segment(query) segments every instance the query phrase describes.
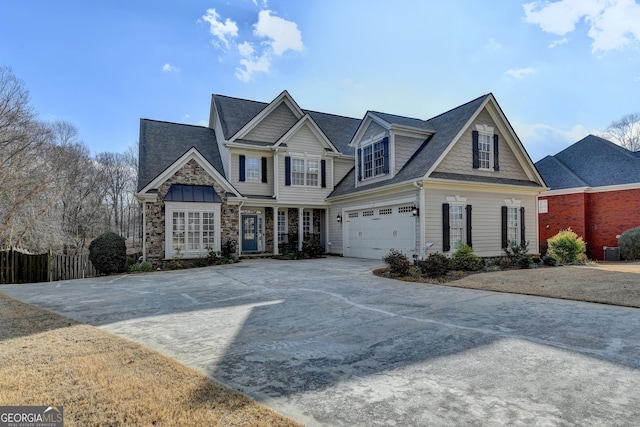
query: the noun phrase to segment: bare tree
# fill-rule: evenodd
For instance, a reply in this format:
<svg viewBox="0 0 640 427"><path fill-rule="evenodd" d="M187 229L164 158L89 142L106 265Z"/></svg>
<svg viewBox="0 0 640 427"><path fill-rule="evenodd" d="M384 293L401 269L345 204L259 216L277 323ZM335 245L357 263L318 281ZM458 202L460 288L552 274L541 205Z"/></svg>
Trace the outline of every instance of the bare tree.
<svg viewBox="0 0 640 427"><path fill-rule="evenodd" d="M136 167L133 167L134 162L131 157L124 153L119 153L103 152L96 155L96 160L99 164L102 171L102 174L106 199L111 208L114 230L122 235L126 235L125 213L127 206L128 195L135 190L135 177Z"/></svg>
<svg viewBox="0 0 640 427"><path fill-rule="evenodd" d="M619 120L614 121L607 127L606 132L607 136L615 142L631 151L640 151L640 113L633 113L622 116Z"/></svg>

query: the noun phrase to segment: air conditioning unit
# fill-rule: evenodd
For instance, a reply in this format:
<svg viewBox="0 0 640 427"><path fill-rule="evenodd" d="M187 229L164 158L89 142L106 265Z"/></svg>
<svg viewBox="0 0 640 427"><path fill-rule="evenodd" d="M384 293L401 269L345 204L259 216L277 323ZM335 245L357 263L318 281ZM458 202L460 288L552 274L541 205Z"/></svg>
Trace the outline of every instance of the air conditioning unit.
<svg viewBox="0 0 640 427"><path fill-rule="evenodd" d="M618 247L611 247L605 246L603 247L604 253L604 260L607 261L620 261L620 248Z"/></svg>

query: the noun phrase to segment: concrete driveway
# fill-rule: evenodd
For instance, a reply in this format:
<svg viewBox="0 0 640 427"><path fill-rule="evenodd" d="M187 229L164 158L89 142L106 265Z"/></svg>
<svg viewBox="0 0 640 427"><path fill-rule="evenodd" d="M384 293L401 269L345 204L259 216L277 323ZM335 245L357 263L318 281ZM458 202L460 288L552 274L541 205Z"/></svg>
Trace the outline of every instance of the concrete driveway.
<svg viewBox="0 0 640 427"><path fill-rule="evenodd" d="M636 309L401 282L377 277L370 273L381 262L334 257L307 261L252 260L229 266L43 284L0 286L0 292L88 323L133 340L173 358L251 396L283 414L311 426L540 425L635 425L640 417L640 310Z"/></svg>

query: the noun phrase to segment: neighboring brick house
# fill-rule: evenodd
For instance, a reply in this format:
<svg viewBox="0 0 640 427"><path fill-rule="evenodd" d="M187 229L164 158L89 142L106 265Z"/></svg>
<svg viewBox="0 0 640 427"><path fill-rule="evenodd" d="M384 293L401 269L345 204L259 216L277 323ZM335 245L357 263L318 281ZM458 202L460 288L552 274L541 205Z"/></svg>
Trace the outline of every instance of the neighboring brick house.
<svg viewBox="0 0 640 427"><path fill-rule="evenodd" d="M550 189L539 196L539 238L542 252L546 247L546 241L562 229L570 228L584 239L587 245L587 255L593 260L604 260L604 247L618 247L617 237L626 230L640 225L640 153L631 151L597 136L589 135L554 156L548 156L535 163Z"/></svg>
<svg viewBox="0 0 640 427"><path fill-rule="evenodd" d="M314 239L322 244L327 252L346 256L381 259L393 247L414 258L423 258L429 250L450 254L463 242L471 245L479 256L499 256L509 240L528 241L533 252L537 246L537 195L547 187L492 94L484 95L427 120L370 111L358 119L301 109L286 90L268 103L213 94L208 128L141 119L139 146L139 177L137 197L143 204L144 257L159 265L175 257L193 258L205 255L208 248L218 249L226 239L236 240L239 254L261 253L274 254L293 248L301 249L304 240Z"/></svg>

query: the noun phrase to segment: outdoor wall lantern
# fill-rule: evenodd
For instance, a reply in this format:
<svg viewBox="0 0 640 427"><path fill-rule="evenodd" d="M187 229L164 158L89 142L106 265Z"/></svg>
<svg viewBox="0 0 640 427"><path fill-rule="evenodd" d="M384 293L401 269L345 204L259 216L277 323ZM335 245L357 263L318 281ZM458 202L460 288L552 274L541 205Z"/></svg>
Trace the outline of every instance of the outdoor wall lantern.
<svg viewBox="0 0 640 427"><path fill-rule="evenodd" d="M417 217L419 214L419 209L418 207L414 205L411 210L412 215L415 217Z"/></svg>
<svg viewBox="0 0 640 427"><path fill-rule="evenodd" d="M339 213L336 218L337 222L340 223L342 222L342 217Z"/></svg>

